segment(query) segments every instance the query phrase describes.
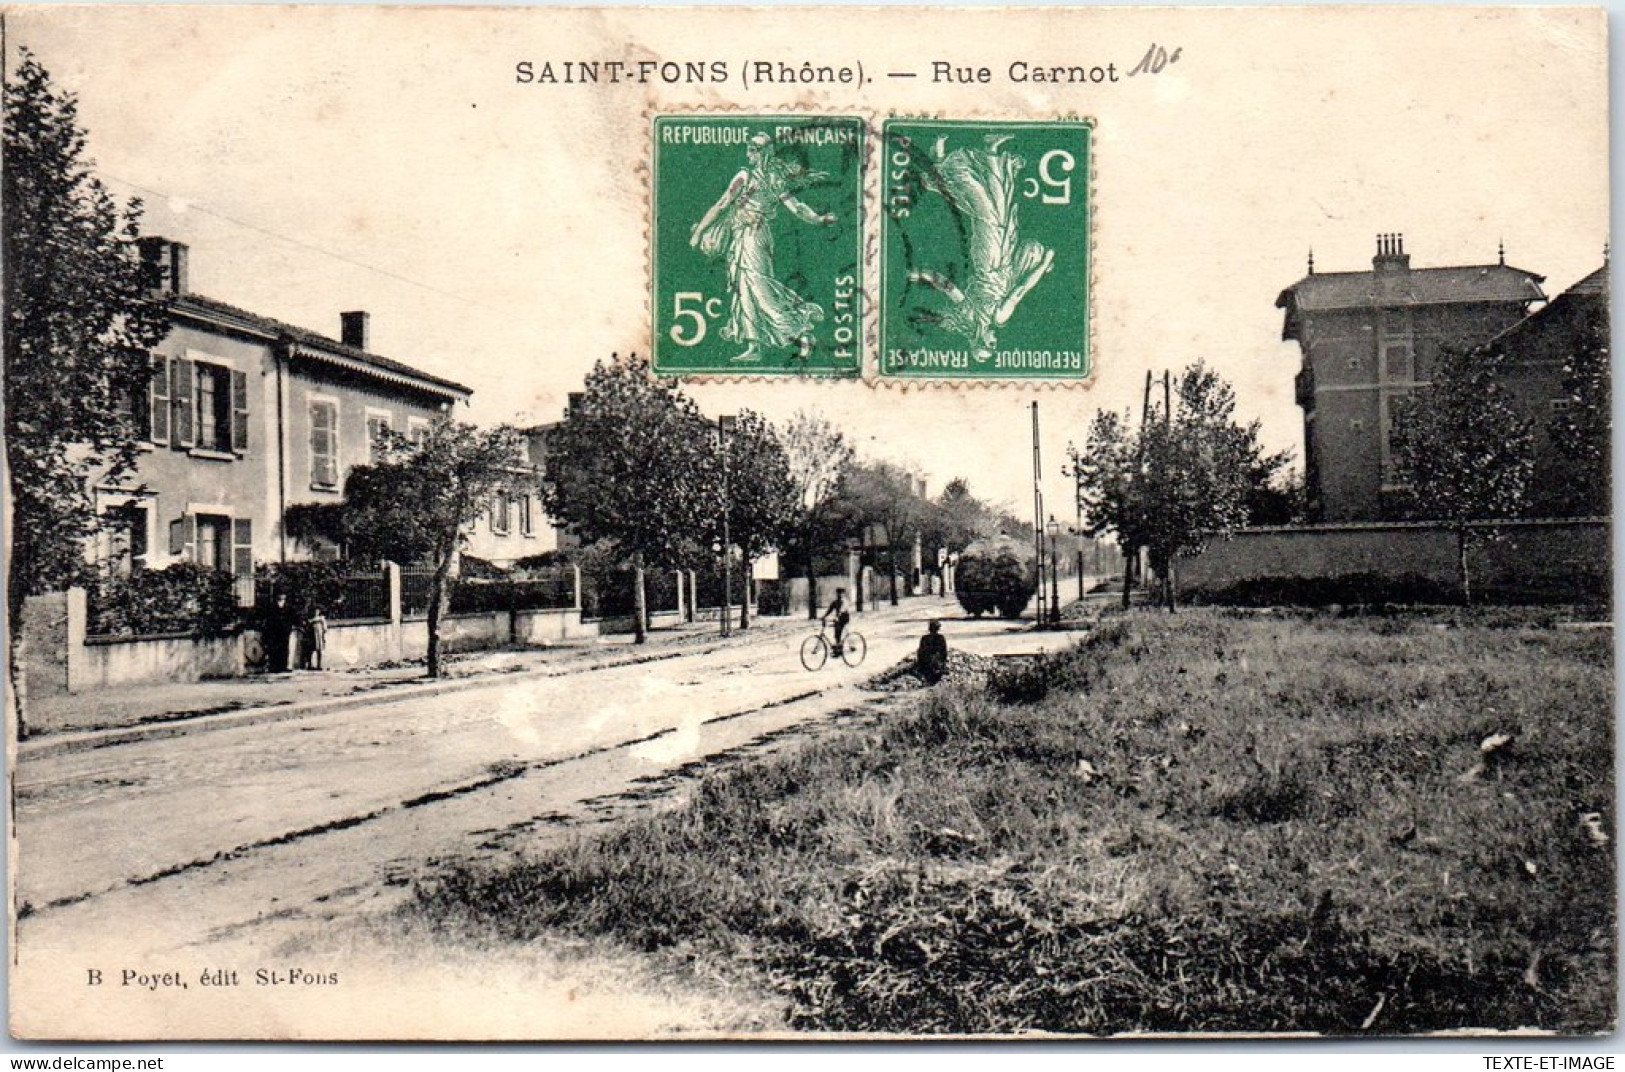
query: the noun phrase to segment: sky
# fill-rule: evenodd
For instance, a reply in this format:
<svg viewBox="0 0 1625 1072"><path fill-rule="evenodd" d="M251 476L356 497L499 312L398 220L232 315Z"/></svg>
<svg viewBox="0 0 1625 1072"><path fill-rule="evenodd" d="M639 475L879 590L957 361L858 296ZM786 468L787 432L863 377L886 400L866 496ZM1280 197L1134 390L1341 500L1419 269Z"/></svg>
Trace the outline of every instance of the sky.
<svg viewBox="0 0 1625 1072"><path fill-rule="evenodd" d="M1094 381L1085 389L873 387L855 383L698 384L687 389L709 414L751 407L776 420L816 408L845 428L861 454L917 465L934 491L958 475L985 499L1031 509L1031 402L1040 403L1045 501L1065 520L1072 498L1060 465L1097 408L1136 408L1145 376L1203 359L1237 386L1240 416L1259 420L1267 446L1302 453L1301 417L1291 397L1298 348L1282 341L1277 294L1303 276L1310 247L1320 272L1368 269L1378 232L1402 232L1414 266L1493 263L1503 242L1508 263L1544 275L1551 296L1600 266L1607 233L1607 95L1601 13L1554 9L994 10L801 13L309 8L48 8L11 13L8 44L32 49L60 84L76 93L98 173L115 193L146 200L145 230L188 243L194 291L336 336L340 310L369 310L374 351L473 387L468 417L481 422L554 420L595 359L647 348L648 117L722 106L952 116L1090 115L1096 119ZM566 87L517 84L516 62L641 56L742 62L757 58L926 71L934 58L992 70L992 85L954 86L880 78L863 87ZM1105 85L1042 87L1005 81L1009 62L1115 64L1123 75L1154 40L1181 51L1164 73Z"/></svg>

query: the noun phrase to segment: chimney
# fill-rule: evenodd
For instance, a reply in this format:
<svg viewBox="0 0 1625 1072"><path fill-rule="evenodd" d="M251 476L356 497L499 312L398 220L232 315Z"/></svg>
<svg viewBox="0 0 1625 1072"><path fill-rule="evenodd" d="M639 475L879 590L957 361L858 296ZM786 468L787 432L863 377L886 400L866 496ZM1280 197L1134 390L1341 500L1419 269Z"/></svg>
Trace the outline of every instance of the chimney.
<svg viewBox="0 0 1625 1072"><path fill-rule="evenodd" d="M182 243L166 239L160 236L149 236L139 239L138 246L143 266L147 274L149 287L156 293L163 295L182 295L189 292L188 273L188 247Z"/></svg>
<svg viewBox="0 0 1625 1072"><path fill-rule="evenodd" d="M369 315L366 311L350 311L341 313L341 341L344 345L361 350L368 349Z"/></svg>
<svg viewBox="0 0 1625 1072"><path fill-rule="evenodd" d="M584 392L569 392L567 396L566 417L573 416L579 409L584 399Z"/></svg>
<svg viewBox="0 0 1625 1072"><path fill-rule="evenodd" d="M1409 271L1409 257L1404 251L1403 234L1391 233L1378 236L1377 254L1373 260L1373 271Z"/></svg>

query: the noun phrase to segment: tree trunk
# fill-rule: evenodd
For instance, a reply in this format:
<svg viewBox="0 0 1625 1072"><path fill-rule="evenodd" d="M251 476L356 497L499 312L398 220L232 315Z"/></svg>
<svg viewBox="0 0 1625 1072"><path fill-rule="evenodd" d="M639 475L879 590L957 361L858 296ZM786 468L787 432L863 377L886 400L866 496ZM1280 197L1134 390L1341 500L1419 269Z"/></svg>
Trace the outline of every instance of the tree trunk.
<svg viewBox="0 0 1625 1072"><path fill-rule="evenodd" d="M1124 549L1123 561L1124 565L1123 577L1122 608L1126 610L1130 608L1130 594L1132 586L1133 568L1135 557L1135 549L1131 547Z"/></svg>
<svg viewBox="0 0 1625 1072"><path fill-rule="evenodd" d="M449 609L449 587L447 583L452 557L450 553L437 553L434 573L432 577L427 612L427 677L438 678L443 676L440 630L442 620Z"/></svg>
<svg viewBox="0 0 1625 1072"><path fill-rule="evenodd" d="M647 601L643 555L639 553L634 556L634 644L644 644L647 640Z"/></svg>
<svg viewBox="0 0 1625 1072"><path fill-rule="evenodd" d="M10 569L4 569L7 586L8 632L8 677L9 685L7 705L14 717L18 742L28 737L26 714L27 705L25 661L27 657L27 650L24 642L23 613L26 597L23 593L21 584Z"/></svg>
<svg viewBox="0 0 1625 1072"><path fill-rule="evenodd" d="M888 534L888 566L890 574L890 603L895 608L898 604L897 567L895 549L895 542Z"/></svg>
<svg viewBox="0 0 1625 1072"><path fill-rule="evenodd" d="M806 578L808 586L808 610L809 620L816 620L819 615L819 602L813 557L809 554L806 561Z"/></svg>
<svg viewBox="0 0 1625 1072"><path fill-rule="evenodd" d="M1166 608L1169 613L1176 613L1176 582L1174 560L1170 557L1165 566L1164 574L1166 601Z"/></svg>
<svg viewBox="0 0 1625 1072"><path fill-rule="evenodd" d="M1473 596L1469 571L1468 554L1468 526L1464 523L1457 526L1457 543L1458 575L1463 604L1467 606L1473 606Z"/></svg>
<svg viewBox="0 0 1625 1072"><path fill-rule="evenodd" d="M748 556L742 554L742 569L740 603L740 620L739 629L744 630L749 627L749 607L751 596L751 580L753 565L753 560Z"/></svg>

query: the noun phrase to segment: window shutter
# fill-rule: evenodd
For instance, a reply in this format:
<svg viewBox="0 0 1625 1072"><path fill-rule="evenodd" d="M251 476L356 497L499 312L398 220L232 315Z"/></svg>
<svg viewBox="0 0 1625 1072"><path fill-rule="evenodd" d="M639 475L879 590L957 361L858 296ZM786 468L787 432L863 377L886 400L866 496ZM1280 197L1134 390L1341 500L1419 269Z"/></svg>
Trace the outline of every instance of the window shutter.
<svg viewBox="0 0 1625 1072"><path fill-rule="evenodd" d="M332 487L337 484L336 433L336 406L328 402L312 402L310 409L312 472L312 483L320 487Z"/></svg>
<svg viewBox="0 0 1625 1072"><path fill-rule="evenodd" d="M150 439L155 444L165 445L169 444L171 421L170 392L171 362L167 356L154 354L152 358L152 374L149 387Z"/></svg>
<svg viewBox="0 0 1625 1072"><path fill-rule="evenodd" d="M174 441L177 446L190 448L195 445L195 362L185 358L177 358L174 363L174 377L172 387L172 402L174 411L173 428Z"/></svg>
<svg viewBox="0 0 1625 1072"><path fill-rule="evenodd" d="M170 554L181 557L185 561L192 561L195 557L196 529L196 519L194 515L187 514L170 522Z"/></svg>
<svg viewBox="0 0 1625 1072"><path fill-rule="evenodd" d="M246 518L238 518L233 521L233 572L237 578L252 578L253 572L252 521Z"/></svg>
<svg viewBox="0 0 1625 1072"><path fill-rule="evenodd" d="M248 394L247 377L244 372L232 370L230 374L231 384L232 423L231 437L232 450L238 453L246 453L248 446Z"/></svg>

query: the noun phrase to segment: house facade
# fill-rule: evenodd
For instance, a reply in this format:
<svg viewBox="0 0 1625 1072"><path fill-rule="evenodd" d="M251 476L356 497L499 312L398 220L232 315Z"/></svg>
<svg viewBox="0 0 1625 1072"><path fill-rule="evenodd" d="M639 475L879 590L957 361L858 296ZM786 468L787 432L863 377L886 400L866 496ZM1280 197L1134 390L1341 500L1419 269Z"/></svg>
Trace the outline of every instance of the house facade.
<svg viewBox="0 0 1625 1072"><path fill-rule="evenodd" d="M1398 406L1411 392L1428 383L1442 347L1479 347L1524 319L1532 303L1544 301L1541 276L1505 264L1504 253L1496 264L1412 269L1400 235L1380 235L1371 271L1316 273L1311 256L1308 275L1281 292L1275 306L1285 311L1282 339L1299 342L1303 362L1295 380L1295 399L1304 412L1305 478L1310 520L1328 522L1384 520L1396 514L1403 500L1391 435Z"/></svg>
<svg viewBox="0 0 1625 1072"><path fill-rule="evenodd" d="M368 351L366 313L343 313L337 339L243 310L189 291L186 246L156 237L142 240L142 255L157 267L172 329L150 355L154 372L146 397L135 401L146 436L135 470L115 480L97 480L93 489L97 510L108 519L94 553L114 573L186 562L233 571L250 592L254 564L335 555L337 546L317 535L289 532L289 507L341 503L344 478L352 466L372 460L375 431L385 427L409 435L426 433L434 419L470 397L469 388Z"/></svg>

